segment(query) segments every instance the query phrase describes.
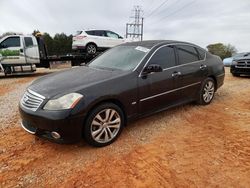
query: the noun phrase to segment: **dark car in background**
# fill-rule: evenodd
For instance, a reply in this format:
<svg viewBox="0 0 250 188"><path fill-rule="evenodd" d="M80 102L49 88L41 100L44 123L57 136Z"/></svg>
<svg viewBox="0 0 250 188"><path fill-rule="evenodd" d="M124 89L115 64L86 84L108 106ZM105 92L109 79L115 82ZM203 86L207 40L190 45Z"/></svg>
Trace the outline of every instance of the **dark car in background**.
<svg viewBox="0 0 250 188"><path fill-rule="evenodd" d="M30 133L46 137L59 142L70 142L79 140L83 137L87 143L98 147L107 145L111 143L118 137L126 123L131 120L179 105L195 101L199 104L206 105L211 102L217 89L223 85L225 73L223 63L219 57L213 55L196 45L184 42L172 41L142 41L122 44L109 50L97 58L88 65L45 76L33 82L28 88L21 100L19 107L22 120L22 127Z"/></svg>
<svg viewBox="0 0 250 188"><path fill-rule="evenodd" d="M230 72L231 72L233 76L248 75L250 75L250 53L247 53L245 54L241 57L234 58L234 59L230 67Z"/></svg>

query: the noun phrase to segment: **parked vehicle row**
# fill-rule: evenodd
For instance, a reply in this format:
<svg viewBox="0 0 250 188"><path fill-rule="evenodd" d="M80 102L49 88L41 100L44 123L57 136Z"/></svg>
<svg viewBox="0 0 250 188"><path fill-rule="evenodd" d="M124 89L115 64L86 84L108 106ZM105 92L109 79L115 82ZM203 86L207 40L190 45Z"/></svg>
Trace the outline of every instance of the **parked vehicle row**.
<svg viewBox="0 0 250 188"><path fill-rule="evenodd" d="M88 143L94 146L105 146L115 141L128 121L182 104L195 101L199 104L204 105L208 104L213 100L215 92L223 85L225 73L223 64L220 58L211 54L205 50L196 45L184 42L172 41L144 41L138 42L124 43L109 50L94 60L88 65L45 76L35 81L28 87L21 100L19 107L22 120L22 127L30 133L45 137L57 142L70 142L79 140L83 137Z"/></svg>

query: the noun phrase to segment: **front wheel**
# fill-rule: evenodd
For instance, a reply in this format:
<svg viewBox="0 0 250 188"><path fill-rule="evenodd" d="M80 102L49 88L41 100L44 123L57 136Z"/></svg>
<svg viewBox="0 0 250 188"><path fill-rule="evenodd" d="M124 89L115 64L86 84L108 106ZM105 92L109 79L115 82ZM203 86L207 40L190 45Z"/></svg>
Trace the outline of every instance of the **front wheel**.
<svg viewBox="0 0 250 188"><path fill-rule="evenodd" d="M210 104L214 97L215 91L215 82L212 78L209 78L205 79L202 83L199 93L199 96L197 102L197 103L202 105L206 105Z"/></svg>
<svg viewBox="0 0 250 188"><path fill-rule="evenodd" d="M120 134L124 126L124 115L121 109L116 105L112 103L105 103L103 104L98 106L93 110L90 113L88 117L84 126L83 133L84 138L87 143L93 146L100 147L102 147L110 144L115 141Z"/></svg>

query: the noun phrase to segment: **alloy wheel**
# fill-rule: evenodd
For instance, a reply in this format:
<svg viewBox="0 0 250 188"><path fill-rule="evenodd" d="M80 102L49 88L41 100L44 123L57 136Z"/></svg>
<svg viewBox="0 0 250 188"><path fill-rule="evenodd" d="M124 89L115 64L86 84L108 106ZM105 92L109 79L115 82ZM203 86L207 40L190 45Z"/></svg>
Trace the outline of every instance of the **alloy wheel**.
<svg viewBox="0 0 250 188"><path fill-rule="evenodd" d="M121 127L121 118L119 114L116 110L112 109L104 109L95 116L91 124L91 135L94 140L99 143L105 143L109 142L115 138L119 131Z"/></svg>
<svg viewBox="0 0 250 188"><path fill-rule="evenodd" d="M95 54L96 52L96 47L93 45L91 44L87 46L87 52L90 54Z"/></svg>
<svg viewBox="0 0 250 188"><path fill-rule="evenodd" d="M203 92L203 100L207 103L208 103L213 99L215 87L214 86L214 82L210 81L209 81L205 84Z"/></svg>

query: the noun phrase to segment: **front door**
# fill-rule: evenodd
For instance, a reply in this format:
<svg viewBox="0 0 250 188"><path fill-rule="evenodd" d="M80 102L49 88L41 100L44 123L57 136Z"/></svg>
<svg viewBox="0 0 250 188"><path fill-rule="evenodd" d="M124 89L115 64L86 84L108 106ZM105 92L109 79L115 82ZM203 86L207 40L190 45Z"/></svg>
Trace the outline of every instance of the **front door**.
<svg viewBox="0 0 250 188"><path fill-rule="evenodd" d="M4 64L25 64L26 62L24 55L24 52L23 45L19 36L10 36L3 40L0 44L0 53L2 57L1 58L1 63Z"/></svg>
<svg viewBox="0 0 250 188"><path fill-rule="evenodd" d="M176 90L175 92L176 87L176 83L178 78L176 75L178 75L179 69L176 65L176 57L175 52L173 46L165 46L159 48L148 62L147 66L151 64L156 64L160 65L163 69L163 71L149 74L145 76L140 75L138 79L139 91L139 114L149 113L154 111L160 109L173 105L178 100L178 96Z"/></svg>

